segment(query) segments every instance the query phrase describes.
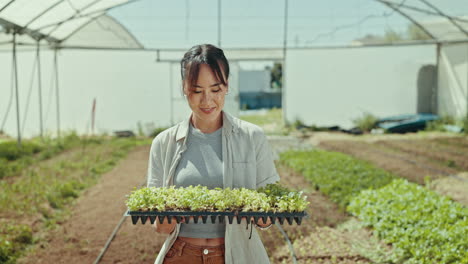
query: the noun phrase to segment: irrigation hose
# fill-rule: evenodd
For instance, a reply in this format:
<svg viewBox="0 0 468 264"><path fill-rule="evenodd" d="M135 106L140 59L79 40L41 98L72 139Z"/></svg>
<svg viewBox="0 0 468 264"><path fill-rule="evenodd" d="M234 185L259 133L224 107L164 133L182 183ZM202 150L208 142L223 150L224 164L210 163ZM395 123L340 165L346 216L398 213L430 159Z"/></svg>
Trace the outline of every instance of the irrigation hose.
<svg viewBox="0 0 468 264"><path fill-rule="evenodd" d="M293 246L288 236L279 223L275 223L275 225L280 231L284 237L285 240L289 248L293 262L295 264L297 264L297 258L293 248Z"/></svg>
<svg viewBox="0 0 468 264"><path fill-rule="evenodd" d="M114 229L111 235L108 239L104 247L102 248L100 253L96 259L93 263L95 264L99 263L102 258L112 242L121 226L126 219L126 217L125 212L124 214L117 225Z"/></svg>
<svg viewBox="0 0 468 264"><path fill-rule="evenodd" d="M127 218L126 216L126 212L124 212L119 222L114 229L112 233L109 237L106 243L103 248L102 248L100 253L93 263L94 264L98 264L101 260L110 246L110 245L115 237L121 226ZM146 184L146 180L140 184L139 187L141 187Z"/></svg>

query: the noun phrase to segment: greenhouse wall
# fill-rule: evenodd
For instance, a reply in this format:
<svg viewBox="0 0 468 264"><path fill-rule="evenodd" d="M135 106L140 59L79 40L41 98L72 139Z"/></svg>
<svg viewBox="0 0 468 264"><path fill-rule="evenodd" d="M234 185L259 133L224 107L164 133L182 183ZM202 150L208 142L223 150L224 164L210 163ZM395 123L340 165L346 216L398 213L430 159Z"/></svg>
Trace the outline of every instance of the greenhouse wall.
<svg viewBox="0 0 468 264"><path fill-rule="evenodd" d="M317 49L296 49L288 50L285 68L285 92L283 96L283 108L285 112L286 121L291 122L299 120L309 125L328 126L338 125L344 128L349 128L353 126L352 120L362 116L366 112L379 117L383 117L404 114L412 114L417 112L418 92L417 86L419 70L424 66L436 64L436 45L419 45L417 46L397 46L354 48Z"/></svg>
<svg viewBox="0 0 468 264"><path fill-rule="evenodd" d="M440 53L438 79L438 113L441 115L448 115L458 117L463 117L467 114L468 96L468 43L462 44L448 44L442 45Z"/></svg>
<svg viewBox="0 0 468 264"><path fill-rule="evenodd" d="M63 50L58 53L60 109L61 131L72 130L82 133L91 133L91 111L94 98L96 98L96 114L95 133L111 133L117 130L131 130L137 132L139 122L146 133L157 127L166 127L187 117L190 110L180 91L180 65L175 62L156 62L155 52L131 51L91 51ZM35 73L31 90L31 78L36 52L18 52L18 75L21 129L26 137L39 135L39 111L37 78ZM0 126L6 116L4 132L12 136L17 136L16 108L14 92L11 88L12 52L0 52ZM56 95L54 87L53 64L53 52L44 50L41 54L43 116L45 130L51 135L55 135L57 127L56 116ZM236 69L234 65L231 84L233 88L227 97L226 108L236 116L238 111L238 96L236 96ZM10 103L9 114L6 114Z"/></svg>

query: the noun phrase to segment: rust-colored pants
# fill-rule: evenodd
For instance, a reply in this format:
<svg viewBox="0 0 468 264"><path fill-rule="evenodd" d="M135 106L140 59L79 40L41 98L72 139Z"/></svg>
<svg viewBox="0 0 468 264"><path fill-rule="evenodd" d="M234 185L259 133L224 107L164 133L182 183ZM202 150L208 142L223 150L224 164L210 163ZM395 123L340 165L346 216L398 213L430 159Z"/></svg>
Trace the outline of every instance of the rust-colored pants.
<svg viewBox="0 0 468 264"><path fill-rule="evenodd" d="M224 248L225 250L224 244L217 246L204 246L194 245L177 239L171 248L166 255L163 264L179 263L202 264L224 264Z"/></svg>

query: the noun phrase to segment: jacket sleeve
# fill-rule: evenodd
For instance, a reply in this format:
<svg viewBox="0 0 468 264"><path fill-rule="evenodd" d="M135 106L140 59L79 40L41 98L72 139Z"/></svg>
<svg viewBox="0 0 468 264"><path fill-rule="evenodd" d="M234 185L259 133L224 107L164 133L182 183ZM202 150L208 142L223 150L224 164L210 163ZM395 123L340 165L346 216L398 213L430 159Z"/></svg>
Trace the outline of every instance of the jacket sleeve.
<svg viewBox="0 0 468 264"><path fill-rule="evenodd" d="M147 187L163 187L163 168L161 143L160 138L156 137L153 141L151 147L149 155L148 169L147 176Z"/></svg>
<svg viewBox="0 0 468 264"><path fill-rule="evenodd" d="M271 183L274 183L280 180L279 176L274 163L273 158L272 152L266 137L262 130L255 133L254 142L256 146L256 159L257 169L256 188L259 188Z"/></svg>

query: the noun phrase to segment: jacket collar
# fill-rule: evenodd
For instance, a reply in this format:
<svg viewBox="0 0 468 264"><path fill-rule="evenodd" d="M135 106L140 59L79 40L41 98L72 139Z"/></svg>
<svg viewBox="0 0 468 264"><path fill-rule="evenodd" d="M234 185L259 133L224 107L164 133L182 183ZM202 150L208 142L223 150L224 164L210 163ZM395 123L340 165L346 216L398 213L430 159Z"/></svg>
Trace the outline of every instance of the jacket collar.
<svg viewBox="0 0 468 264"><path fill-rule="evenodd" d="M231 132L237 132L238 130L238 123L234 118L234 117L224 111L222 111L223 117L223 134L230 135ZM189 132L189 127L192 114L190 114L189 117L180 123L179 123L176 136L176 141L182 140L182 139L186 138Z"/></svg>

